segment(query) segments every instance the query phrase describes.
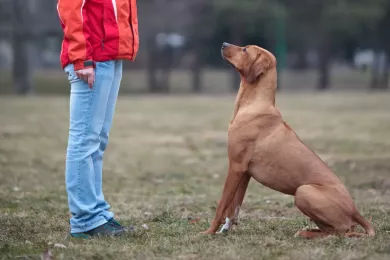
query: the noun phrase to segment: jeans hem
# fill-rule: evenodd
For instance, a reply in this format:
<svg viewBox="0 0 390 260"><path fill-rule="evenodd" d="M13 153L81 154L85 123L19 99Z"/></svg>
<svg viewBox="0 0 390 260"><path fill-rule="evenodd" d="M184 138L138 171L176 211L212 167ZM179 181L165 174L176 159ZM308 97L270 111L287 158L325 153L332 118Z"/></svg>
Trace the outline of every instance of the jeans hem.
<svg viewBox="0 0 390 260"><path fill-rule="evenodd" d="M113 212L109 211L105 211L102 215L104 219L105 218L107 220L109 220L113 218L114 216L115 218L115 214Z"/></svg>
<svg viewBox="0 0 390 260"><path fill-rule="evenodd" d="M104 224L108 222L104 217L102 217L97 220L86 225L82 225L81 227L71 227L71 233L80 233L89 231Z"/></svg>

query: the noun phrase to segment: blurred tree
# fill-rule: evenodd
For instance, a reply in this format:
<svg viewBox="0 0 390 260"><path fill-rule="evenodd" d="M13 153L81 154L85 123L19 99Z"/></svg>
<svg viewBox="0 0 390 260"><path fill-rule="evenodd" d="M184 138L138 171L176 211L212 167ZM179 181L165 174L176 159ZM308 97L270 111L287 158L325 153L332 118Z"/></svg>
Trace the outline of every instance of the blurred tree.
<svg viewBox="0 0 390 260"><path fill-rule="evenodd" d="M180 37L186 36L188 40L197 40L199 36L193 37L188 33L195 31L188 28L193 28L195 23L202 23L200 17L200 13L204 8L206 1L202 0L145 0L138 3L140 12L139 16L140 22L140 32L146 43L148 59L147 60L147 78L149 85L149 91L157 93L169 93L169 81L171 72L177 60L175 54L180 51L180 47L170 45L168 38L173 34ZM199 65L195 65L194 69L195 73L195 84L199 89L200 80L199 75Z"/></svg>
<svg viewBox="0 0 390 260"><path fill-rule="evenodd" d="M170 72L169 67L165 64L166 58L161 56L161 50L157 44L157 37L158 33L165 32L167 29L167 20L171 14L171 4L169 1L161 0L146 0L138 3L139 17L140 21L139 24L140 28L139 29L141 37L143 37L147 51L147 61L146 65L147 71L146 75L149 88L149 92L156 93L161 93L169 91L168 81ZM159 69L161 71L164 77L158 77ZM142 42L141 38L140 42Z"/></svg>
<svg viewBox="0 0 390 260"><path fill-rule="evenodd" d="M387 32L390 25L390 0L330 0L326 1L316 0L195 0L144 0L138 2L141 50L141 58L146 57L147 78L150 92L168 93L170 89L170 76L173 69L189 68L192 73L192 92L202 92L202 72L205 65L215 67L226 66L219 54L221 44L225 41L238 45L256 44L266 48L273 52L277 58L279 75L283 70L288 50L290 54L298 54L298 62L294 62L295 68L306 69L309 64L316 64L318 72L317 88L321 90L326 89L331 85L330 75L332 59L339 58L345 54L342 59L352 62L355 50L360 47L374 49L378 58L380 53L385 53L390 57L390 37ZM14 60L13 67L14 88L17 93L26 94L32 91L32 77L31 66L40 65L38 52L37 59L31 57L31 46L36 45L46 49L48 34L61 39L62 35L55 9L55 0L0 0L0 37L6 41L12 40ZM373 70L371 88L387 88L389 76L389 58L385 65L377 58ZM161 39L170 34L184 36L185 42L182 47L174 47L161 43ZM239 74L232 70L231 90L236 91L239 86ZM307 63L309 54L311 50L316 50L316 58ZM185 56L181 61L181 56Z"/></svg>
<svg viewBox="0 0 390 260"><path fill-rule="evenodd" d="M31 48L32 40L33 17L32 12L33 4L31 1L17 0L12 0L12 13L13 11L12 20L12 35L13 57L13 78L14 88L17 94L24 95L32 93L32 79L31 62L29 58L29 52Z"/></svg>
<svg viewBox="0 0 390 260"><path fill-rule="evenodd" d="M36 51L35 47L39 41L44 41L49 34L59 37L62 36L56 12L56 3L50 0L31 0L27 1L19 0L0 0L0 38L11 41L12 51L12 70L13 88L16 93L22 95L32 94L33 90L32 74L33 74L32 68L39 64L39 55Z"/></svg>
<svg viewBox="0 0 390 260"><path fill-rule="evenodd" d="M211 2L206 0L191 0L191 6L192 14L193 18L186 30L187 43L187 47L193 55L191 60L192 80L192 91L196 93L201 92L203 87L202 84L202 69L206 58L208 54L207 48L205 48L212 37L213 34L217 25L213 16L213 7Z"/></svg>
<svg viewBox="0 0 390 260"><path fill-rule="evenodd" d="M288 23L289 27L288 31L292 35L290 39L297 41L304 42L306 46L299 46L306 49L309 45L316 46L318 59L318 76L317 89L322 90L327 89L330 85L330 62L335 48L341 37L353 35L357 35L362 26L372 29L376 23L383 15L383 6L386 0L331 0L325 1L315 0L295 1L281 0L285 5L288 11Z"/></svg>
<svg viewBox="0 0 390 260"><path fill-rule="evenodd" d="M0 0L0 37L3 38L7 33L10 29L12 25L11 23L13 14L12 9L12 4L11 0Z"/></svg>
<svg viewBox="0 0 390 260"><path fill-rule="evenodd" d="M386 1L383 7L384 13L381 19L379 19L378 23L374 30L372 38L375 42L374 41L375 50L377 51L376 56L380 56L378 54L381 50L385 55L387 57L384 57L382 67L382 72L377 69L373 70L373 74L370 88L377 89L385 89L389 88L389 83L390 49L390 37L388 33L390 26L390 2ZM380 66L375 66L376 68Z"/></svg>
<svg viewBox="0 0 390 260"><path fill-rule="evenodd" d="M266 0L243 0L239 1L233 0L213 0L213 3L216 14L224 19L228 25L231 31L230 38L235 45L246 45L244 41L246 35L250 34L254 34L262 32L269 36L271 42L275 42L277 37L277 33L281 33L283 29L284 7L276 1ZM233 71L232 76L233 78L231 87L233 91L238 91L240 79L239 74L235 71ZM278 50L280 54L284 54L283 46ZM277 24L281 25L278 32ZM283 40L283 36L279 39ZM285 57L277 57L281 59Z"/></svg>

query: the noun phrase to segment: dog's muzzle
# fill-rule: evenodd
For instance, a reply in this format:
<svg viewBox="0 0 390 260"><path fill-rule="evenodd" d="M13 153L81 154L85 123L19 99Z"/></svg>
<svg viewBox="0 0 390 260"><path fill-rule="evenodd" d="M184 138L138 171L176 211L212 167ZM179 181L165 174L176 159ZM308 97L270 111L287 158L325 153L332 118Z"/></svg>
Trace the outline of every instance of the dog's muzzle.
<svg viewBox="0 0 390 260"><path fill-rule="evenodd" d="M223 49L229 46L230 44L231 46L231 44L224 42L222 45L221 49Z"/></svg>
<svg viewBox="0 0 390 260"><path fill-rule="evenodd" d="M231 45L231 44L224 42L223 43L221 47L221 55L224 60L226 60L223 53L224 49L230 45Z"/></svg>
<svg viewBox="0 0 390 260"><path fill-rule="evenodd" d="M234 69L236 69L236 68L230 61L225 58L224 53L224 49L229 46L232 44L230 44L225 42L222 44L221 51L221 55L224 60Z"/></svg>

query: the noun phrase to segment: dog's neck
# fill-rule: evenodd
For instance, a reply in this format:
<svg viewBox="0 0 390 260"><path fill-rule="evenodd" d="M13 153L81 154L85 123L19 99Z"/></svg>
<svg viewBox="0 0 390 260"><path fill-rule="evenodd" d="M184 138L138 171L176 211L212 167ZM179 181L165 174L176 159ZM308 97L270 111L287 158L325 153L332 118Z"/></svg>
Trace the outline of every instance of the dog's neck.
<svg viewBox="0 0 390 260"><path fill-rule="evenodd" d="M275 106L275 95L277 84L277 72L275 68L269 70L256 82L251 84L242 76L239 90L236 98L234 112L232 121L233 121L238 112L240 108L256 103L261 104L267 106Z"/></svg>

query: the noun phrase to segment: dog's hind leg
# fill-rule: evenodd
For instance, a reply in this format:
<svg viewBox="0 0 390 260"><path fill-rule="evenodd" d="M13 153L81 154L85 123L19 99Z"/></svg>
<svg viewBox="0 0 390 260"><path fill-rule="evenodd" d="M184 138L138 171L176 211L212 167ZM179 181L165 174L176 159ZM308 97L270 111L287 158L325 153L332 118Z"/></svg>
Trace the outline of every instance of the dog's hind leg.
<svg viewBox="0 0 390 260"><path fill-rule="evenodd" d="M295 235L295 237L299 237L307 239L312 239L321 238L335 234L335 230L331 227L319 221L312 221L319 227L315 229L309 229L298 231Z"/></svg>
<svg viewBox="0 0 390 260"><path fill-rule="evenodd" d="M299 237L307 239L313 239L326 237L332 235L332 234L324 232L318 229L312 229L310 230L306 230L298 231L295 235L295 237Z"/></svg>
<svg viewBox="0 0 390 260"><path fill-rule="evenodd" d="M233 201L225 212L226 219L224 224L218 233L222 233L227 232L231 229L232 225L237 225L238 223L238 218L240 209L245 196L246 192L251 176L247 173L245 173L245 174L241 180Z"/></svg>
<svg viewBox="0 0 390 260"><path fill-rule="evenodd" d="M358 238L367 236L367 234L366 233L352 232L347 232L349 233L345 233L344 236L350 238Z"/></svg>
<svg viewBox="0 0 390 260"><path fill-rule="evenodd" d="M299 210L315 222L318 227L324 234L319 236L325 236L325 234L332 234L343 235L351 230L351 228L354 224L350 212L352 211L347 207L351 204L345 194L335 189L325 187L317 185L302 185L297 190L295 194L295 204Z"/></svg>

